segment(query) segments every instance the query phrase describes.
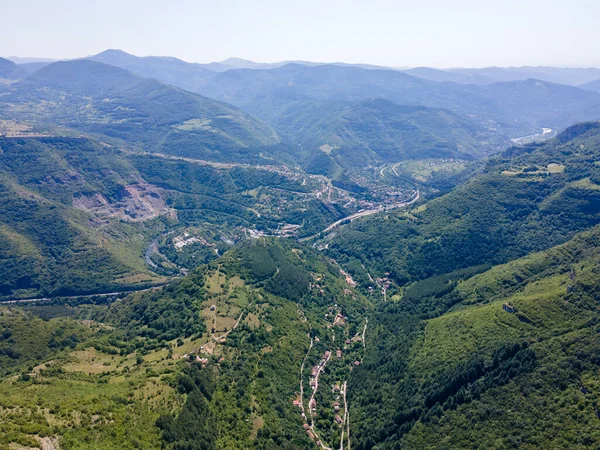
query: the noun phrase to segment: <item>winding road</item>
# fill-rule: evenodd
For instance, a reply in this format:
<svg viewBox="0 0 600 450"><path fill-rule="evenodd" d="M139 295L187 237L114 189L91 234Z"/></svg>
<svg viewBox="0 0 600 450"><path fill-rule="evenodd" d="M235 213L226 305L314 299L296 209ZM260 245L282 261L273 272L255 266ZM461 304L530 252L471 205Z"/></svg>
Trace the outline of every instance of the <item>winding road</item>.
<svg viewBox="0 0 600 450"><path fill-rule="evenodd" d="M145 288L128 290L124 291L119 291L107 293L90 294L86 294L71 296L63 296L47 297L23 299L13 299L0 301L0 304L12 304L36 302L46 302L59 299L65 300L74 299L86 298L103 297L115 296L125 294L132 294L132 293L149 291L158 289L165 286L170 283L166 282L153 286Z"/></svg>
<svg viewBox="0 0 600 450"><path fill-rule="evenodd" d="M318 380L321 373L324 369L331 356L331 350L328 356L323 363L319 368L316 376L315 377L315 387L309 401L309 414L311 411L310 404L313 400L315 396L318 389ZM320 443L321 448L324 450L332 450L331 448L326 446L321 439L316 431L314 422L311 416L311 423L310 427L316 438Z"/></svg>
<svg viewBox="0 0 600 450"><path fill-rule="evenodd" d="M414 197L410 201L397 203L392 205L380 206L377 208L356 213L352 214L333 223L327 227L319 233L303 238L299 239L300 242L304 242L313 239L322 233L326 233L348 221L352 221L358 218L367 216L371 215L387 210L399 208L408 206L414 203L419 200L420 196L420 191L417 189Z"/></svg>

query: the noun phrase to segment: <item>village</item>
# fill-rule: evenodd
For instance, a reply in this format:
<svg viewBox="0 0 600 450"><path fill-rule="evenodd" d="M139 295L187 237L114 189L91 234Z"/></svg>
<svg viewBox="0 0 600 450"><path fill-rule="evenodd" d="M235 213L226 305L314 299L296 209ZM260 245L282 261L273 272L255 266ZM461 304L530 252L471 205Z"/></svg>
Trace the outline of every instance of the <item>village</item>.
<svg viewBox="0 0 600 450"><path fill-rule="evenodd" d="M326 341L316 336L311 338L311 343L302 365L300 376L300 390L297 396L292 400L293 406L299 409L307 436L322 450L331 450L330 445L338 446L338 440L342 446L345 438L349 449L349 431L350 427L348 409L346 401L347 381L350 372L361 365L364 349L364 336L366 332L367 320L362 329L357 329L353 335L349 335L348 319L336 303L325 310L323 318L329 337ZM303 374L304 364L318 349L322 349L320 355L310 368L310 372L307 377ZM309 397L304 398L304 385L308 382ZM319 277L312 288L319 288ZM351 290L345 289L345 295L351 294Z"/></svg>

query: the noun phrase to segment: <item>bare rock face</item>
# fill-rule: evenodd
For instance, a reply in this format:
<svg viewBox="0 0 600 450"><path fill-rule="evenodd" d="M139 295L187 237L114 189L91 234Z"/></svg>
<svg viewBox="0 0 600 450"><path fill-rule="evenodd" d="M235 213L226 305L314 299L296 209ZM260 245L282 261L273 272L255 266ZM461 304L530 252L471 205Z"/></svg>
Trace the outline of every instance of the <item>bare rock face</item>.
<svg viewBox="0 0 600 450"><path fill-rule="evenodd" d="M162 194L163 190L156 186L145 183L126 185L120 190L117 198L113 201L108 200L106 197L99 193L87 194L81 194L73 199L73 206L84 211L91 213L100 218L116 218L127 221L136 222L148 220L156 217L160 215L173 215L173 211L167 207Z"/></svg>

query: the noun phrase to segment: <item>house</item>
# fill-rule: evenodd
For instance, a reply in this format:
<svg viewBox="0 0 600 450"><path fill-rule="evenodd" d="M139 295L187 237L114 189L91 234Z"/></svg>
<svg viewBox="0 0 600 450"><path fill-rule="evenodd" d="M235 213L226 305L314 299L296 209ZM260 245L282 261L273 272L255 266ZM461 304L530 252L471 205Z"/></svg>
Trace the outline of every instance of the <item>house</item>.
<svg viewBox="0 0 600 450"><path fill-rule="evenodd" d="M341 349L339 349L336 351L336 355L337 359L341 359L342 358L342 354Z"/></svg>
<svg viewBox="0 0 600 450"><path fill-rule="evenodd" d="M311 430L307 430L307 433L310 439L314 440L315 438L315 436Z"/></svg>
<svg viewBox="0 0 600 450"><path fill-rule="evenodd" d="M213 311L217 310L216 309L216 304L215 306L214 304L210 306L210 310Z"/></svg>
<svg viewBox="0 0 600 450"><path fill-rule="evenodd" d="M333 407L335 412L339 411L340 410L340 406L339 401L338 403L337 401L333 403Z"/></svg>
<svg viewBox="0 0 600 450"><path fill-rule="evenodd" d="M298 400L294 400L293 403L294 406L298 406L299 408L301 406L301 402Z"/></svg>
<svg viewBox="0 0 600 450"><path fill-rule="evenodd" d="M200 363L202 367L206 367L209 361L207 358L200 358L197 354L196 358L196 362Z"/></svg>
<svg viewBox="0 0 600 450"><path fill-rule="evenodd" d="M335 415L335 420L338 424L342 424L343 420L342 419L339 415Z"/></svg>
<svg viewBox="0 0 600 450"><path fill-rule="evenodd" d="M360 361L355 361L354 364L354 366L359 366L360 365Z"/></svg>
<svg viewBox="0 0 600 450"><path fill-rule="evenodd" d="M305 430L309 430L310 427L309 426L306 422L303 426Z"/></svg>
<svg viewBox="0 0 600 450"><path fill-rule="evenodd" d="M309 407L312 409L316 408L316 401L313 397L313 399L311 399L309 403Z"/></svg>

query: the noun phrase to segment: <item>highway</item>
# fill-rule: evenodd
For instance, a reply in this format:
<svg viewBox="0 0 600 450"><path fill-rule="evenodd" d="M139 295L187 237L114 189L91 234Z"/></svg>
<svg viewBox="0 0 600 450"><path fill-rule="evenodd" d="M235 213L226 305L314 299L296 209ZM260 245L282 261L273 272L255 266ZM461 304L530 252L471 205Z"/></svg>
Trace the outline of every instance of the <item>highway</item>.
<svg viewBox="0 0 600 450"><path fill-rule="evenodd" d="M418 189L413 199L407 202L402 202L395 204L387 206L381 206L377 208L356 213L348 216L337 221L333 223L320 232L322 233L326 233L337 227L342 224L348 221L352 221L358 218L367 216L371 215L387 210L399 208L408 206L418 201L420 197L420 193ZM300 242L304 242L313 239L321 233L317 233L317 234L303 238L299 239Z"/></svg>

